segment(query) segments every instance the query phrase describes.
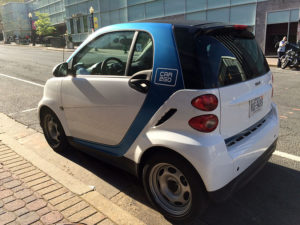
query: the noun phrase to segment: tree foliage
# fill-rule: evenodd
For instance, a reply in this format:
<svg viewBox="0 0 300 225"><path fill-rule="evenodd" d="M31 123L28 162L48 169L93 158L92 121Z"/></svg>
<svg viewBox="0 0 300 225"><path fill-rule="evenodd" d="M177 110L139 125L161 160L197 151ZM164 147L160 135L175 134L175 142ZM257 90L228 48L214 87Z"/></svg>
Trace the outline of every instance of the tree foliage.
<svg viewBox="0 0 300 225"><path fill-rule="evenodd" d="M52 34L55 30L55 27L51 25L49 14L45 13L41 13L37 12L35 13L38 18L38 19L35 23L36 29L36 33L41 36L44 36Z"/></svg>

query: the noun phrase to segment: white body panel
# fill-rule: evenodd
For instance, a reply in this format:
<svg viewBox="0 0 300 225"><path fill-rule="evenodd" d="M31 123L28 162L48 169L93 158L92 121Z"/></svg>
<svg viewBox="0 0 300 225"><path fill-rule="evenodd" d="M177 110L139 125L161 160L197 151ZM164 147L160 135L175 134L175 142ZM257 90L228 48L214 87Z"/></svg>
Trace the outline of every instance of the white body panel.
<svg viewBox="0 0 300 225"><path fill-rule="evenodd" d="M61 106L61 94L60 96L61 84L62 80L63 79L54 77L48 80L47 81L44 88L43 98L41 100L38 105L38 115L40 115L40 111L43 106L46 106L52 110L56 114L60 121L64 129L66 136L70 136L69 128L68 127L64 113L60 108Z"/></svg>
<svg viewBox="0 0 300 225"><path fill-rule="evenodd" d="M191 99L203 94L211 93L217 95L218 89L213 90L184 90L174 93L166 103L161 107L141 133L125 156L139 163L141 157L145 150L155 146L165 147L175 151L187 159L199 173L206 187L207 191L215 191L223 187L244 171L250 165L278 138L279 126L278 115L276 105L272 103L269 116L264 124L256 131L238 143L228 148L225 143L223 138L218 129L213 132L206 134L197 131L191 128L188 124L189 118L206 113L196 109L191 104ZM157 122L170 108L177 108L178 110L168 121L157 127L154 126ZM220 116L220 105L216 110L211 113Z"/></svg>
<svg viewBox="0 0 300 225"><path fill-rule="evenodd" d="M63 78L62 83L61 95L62 99L62 105L64 108L65 117L70 131L70 136L98 143L109 145L116 145L122 140L128 129L134 120L144 101L146 95L135 90L129 87L128 83L129 77L112 77L97 75L79 75L76 77L70 77Z"/></svg>
<svg viewBox="0 0 300 225"><path fill-rule="evenodd" d="M245 123L237 129L227 130L235 134L252 125L268 113L265 123L253 133L230 147L226 146L224 139L228 136L221 133L223 119L217 129L210 133L202 133L191 128L188 124L190 118L207 113L194 108L191 104L191 100L198 96L209 93L220 97L220 89L200 90L189 90L183 89L173 94L160 108L148 123L124 156L132 160L138 164L143 154L147 149L157 146L168 148L178 153L187 159L199 173L208 191L215 191L223 187L249 167L278 137L279 123L276 105L269 100L269 109L258 113L255 121ZM128 92L126 90L128 78L113 78L118 81L115 87L122 91L118 93L111 87L113 81L107 79L97 83L85 82L85 86L81 86L81 92L77 92L76 79L69 77L51 79L47 82L43 98L40 103L40 107L46 105L54 111L60 120L68 137L76 135L82 139L87 139L99 142L118 143L134 119L144 99L145 95L132 90ZM171 108L178 110L169 120L155 128L155 124ZM59 108L61 101L59 94L62 79L65 83L62 90L67 118ZM215 110L209 113L215 114L218 118L222 118L222 102ZM260 77L266 84L270 83L271 77L268 73L267 75ZM113 124L118 120L117 124L121 123L123 127L121 133ZM92 99L87 98L85 94L97 91ZM127 113L117 116L118 109L122 109ZM107 100L106 104L99 104L100 99ZM241 84L246 86L251 85L252 81ZM95 133L101 134L104 138L97 138ZM96 118L104 118L99 122L95 122ZM228 118L233 119L238 113ZM105 130L100 126L107 126ZM257 92L254 97L261 94ZM271 91L267 89L267 95Z"/></svg>
<svg viewBox="0 0 300 225"><path fill-rule="evenodd" d="M234 135L246 129L258 121L270 111L271 107L271 96L272 92L271 75L271 71L267 75L256 78L249 81L223 87L219 89L220 93L221 115L221 122L220 131L222 135L225 139ZM263 104L262 108L251 116L249 114L249 101L256 98L262 96L263 96Z"/></svg>

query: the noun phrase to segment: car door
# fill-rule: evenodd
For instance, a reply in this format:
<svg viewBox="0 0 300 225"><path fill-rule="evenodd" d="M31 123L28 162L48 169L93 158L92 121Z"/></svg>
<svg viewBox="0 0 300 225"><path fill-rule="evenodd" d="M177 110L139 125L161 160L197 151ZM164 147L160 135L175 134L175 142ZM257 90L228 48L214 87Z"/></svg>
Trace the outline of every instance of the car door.
<svg viewBox="0 0 300 225"><path fill-rule="evenodd" d="M71 136L79 139L112 146L116 145L121 142L127 131L135 119L145 100L150 83L150 77L152 72L153 56L153 45L151 37L148 33L131 31L121 31L104 34L90 42L75 55L72 60L72 70L73 76L65 77L62 82L61 94L63 108Z"/></svg>

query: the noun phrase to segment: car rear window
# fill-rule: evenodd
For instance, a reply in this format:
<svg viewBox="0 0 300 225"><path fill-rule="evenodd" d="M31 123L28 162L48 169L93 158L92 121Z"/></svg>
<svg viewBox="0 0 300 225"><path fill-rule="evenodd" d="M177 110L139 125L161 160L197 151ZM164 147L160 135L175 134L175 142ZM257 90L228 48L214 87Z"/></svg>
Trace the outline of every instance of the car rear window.
<svg viewBox="0 0 300 225"><path fill-rule="evenodd" d="M176 28L175 33L176 41L180 58L185 84L185 88L198 89L216 88L234 84L252 79L265 74L270 70L264 56L253 35L248 30L241 31L230 29L220 32L216 32L209 34L201 34L199 35L191 34L188 29L180 28Z"/></svg>

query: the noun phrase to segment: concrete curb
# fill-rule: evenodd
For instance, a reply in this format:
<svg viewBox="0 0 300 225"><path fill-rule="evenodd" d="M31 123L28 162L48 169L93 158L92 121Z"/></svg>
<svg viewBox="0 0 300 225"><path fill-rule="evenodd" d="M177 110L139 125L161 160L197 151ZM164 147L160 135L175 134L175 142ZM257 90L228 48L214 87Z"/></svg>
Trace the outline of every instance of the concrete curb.
<svg viewBox="0 0 300 225"><path fill-rule="evenodd" d="M0 140L18 154L30 162L35 166L40 169L48 175L74 193L78 195L88 203L104 214L111 220L117 224L132 225L143 225L144 223L138 219L122 209L110 200L97 192L92 190L92 188L73 177L42 158L31 150L28 146L32 145L33 149L34 147L35 141L29 143L25 140L28 135L31 136L31 140L35 140L41 142L45 142L43 135L35 132L31 129L19 123L0 112Z"/></svg>
<svg viewBox="0 0 300 225"><path fill-rule="evenodd" d="M117 224L132 225L143 225L146 223L144 223L128 213L124 210L122 209L118 206L114 204L109 200L100 194L94 191L88 193L81 196L84 200L88 202L97 209L101 212L106 215Z"/></svg>

